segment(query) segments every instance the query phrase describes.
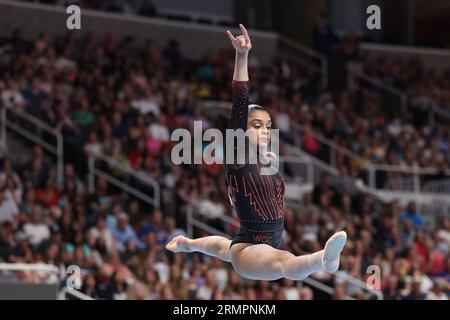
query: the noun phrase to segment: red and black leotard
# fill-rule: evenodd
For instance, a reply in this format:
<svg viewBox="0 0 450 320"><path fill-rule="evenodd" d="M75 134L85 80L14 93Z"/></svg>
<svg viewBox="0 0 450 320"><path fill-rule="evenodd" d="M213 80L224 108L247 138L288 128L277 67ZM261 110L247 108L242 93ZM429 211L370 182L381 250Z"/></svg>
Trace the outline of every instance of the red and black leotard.
<svg viewBox="0 0 450 320"><path fill-rule="evenodd" d="M231 245L238 243L250 243L259 244L264 243L272 246L278 248L281 241L281 238L284 227L284 217L285 213L284 206L285 185L283 180L278 173L270 175L260 173L268 169L260 164L249 164L247 160L246 164L239 165L231 164L225 164L226 177L230 190L230 195L240 220L240 228L238 233L232 241ZM230 121L228 127L232 129L240 129L247 130L248 108L248 81L233 81L232 86L232 92L233 106Z"/></svg>

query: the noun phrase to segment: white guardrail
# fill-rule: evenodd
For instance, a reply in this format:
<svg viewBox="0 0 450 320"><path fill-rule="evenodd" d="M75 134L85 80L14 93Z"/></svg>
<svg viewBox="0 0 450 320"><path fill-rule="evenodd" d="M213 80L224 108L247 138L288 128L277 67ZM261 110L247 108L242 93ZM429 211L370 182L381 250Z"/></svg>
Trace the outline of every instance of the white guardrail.
<svg viewBox="0 0 450 320"><path fill-rule="evenodd" d="M0 263L0 273L5 272L28 272L49 273L55 276L55 285L59 286L61 280L60 277L60 271L58 267L54 265L49 264L37 263L33 264L19 263ZM65 287L60 290L55 299L63 300L67 300L67 296L71 296L81 300L94 300L93 298L87 295L80 291L66 287Z"/></svg>

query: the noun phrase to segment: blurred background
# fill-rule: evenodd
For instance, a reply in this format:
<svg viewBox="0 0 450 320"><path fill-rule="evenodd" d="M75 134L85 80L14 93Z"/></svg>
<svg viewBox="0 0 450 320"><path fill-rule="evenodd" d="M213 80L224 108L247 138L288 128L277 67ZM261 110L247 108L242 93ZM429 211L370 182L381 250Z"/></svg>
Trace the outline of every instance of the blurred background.
<svg viewBox="0 0 450 320"><path fill-rule="evenodd" d="M208 1L202 0L0 1L0 299L241 299L338 300L369 299L403 300L446 299L450 296L450 48L450 0L400 0ZM249 60L250 102L266 106L280 132L281 173L286 182L286 221L281 248L299 255L319 250L335 230L346 230L349 237L337 274L316 273L303 281L249 281L238 276L227 263L199 254L172 254L163 248L169 239L180 234L197 237L214 234L232 238L240 225L228 199L222 165L174 165L171 160L171 132L181 127L193 132L193 120L201 120L203 128L225 128L230 111L234 53L225 32L228 28L236 34L238 22L247 26L253 45ZM366 8L374 3L381 8L381 30L366 29ZM81 30L68 31L66 7L72 3L81 7ZM69 289L79 273L71 273L69 266L79 267L80 290ZM380 277L374 277L371 265L381 271Z"/></svg>

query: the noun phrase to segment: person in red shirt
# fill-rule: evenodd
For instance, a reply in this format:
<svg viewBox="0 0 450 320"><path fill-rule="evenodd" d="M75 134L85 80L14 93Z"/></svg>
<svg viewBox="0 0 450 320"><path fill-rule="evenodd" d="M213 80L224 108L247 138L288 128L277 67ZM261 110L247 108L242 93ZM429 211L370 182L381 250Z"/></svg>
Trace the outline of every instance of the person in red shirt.
<svg viewBox="0 0 450 320"><path fill-rule="evenodd" d="M58 204L59 198L59 193L52 178L48 178L46 183L46 187L44 188L37 188L35 191L36 201L37 201L42 204L45 208L49 208Z"/></svg>

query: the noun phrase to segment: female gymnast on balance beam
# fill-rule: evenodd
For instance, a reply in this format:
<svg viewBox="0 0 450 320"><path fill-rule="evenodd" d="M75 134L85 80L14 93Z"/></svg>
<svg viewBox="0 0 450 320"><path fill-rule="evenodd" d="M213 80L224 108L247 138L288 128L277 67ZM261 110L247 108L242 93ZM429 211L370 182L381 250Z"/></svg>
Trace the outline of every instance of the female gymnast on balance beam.
<svg viewBox="0 0 450 320"><path fill-rule="evenodd" d="M165 247L169 250L175 252L200 252L210 256L214 256L231 263L235 271L242 277L254 280L276 280L282 278L301 280L313 273L322 270L333 273L338 270L340 259L340 254L344 247L347 236L344 231L337 232L328 239L323 250L314 253L297 256L287 251L277 249L281 241L281 237L284 227L284 217L285 213L284 202L285 185L283 180L279 174L262 174L265 167L259 162L249 163L245 160L243 164L225 164L225 171L232 201L240 220L240 228L238 234L231 240L218 236L209 236L195 239L179 236L172 239ZM249 147L261 149L269 143L271 134L271 118L267 110L258 105L249 105L248 75L247 64L249 51L252 47L249 35L244 26L240 25L241 35L234 37L231 32L227 31L228 36L236 52L234 74L232 84L232 95L233 105L229 124L229 128L247 130L252 133L247 141Z"/></svg>

